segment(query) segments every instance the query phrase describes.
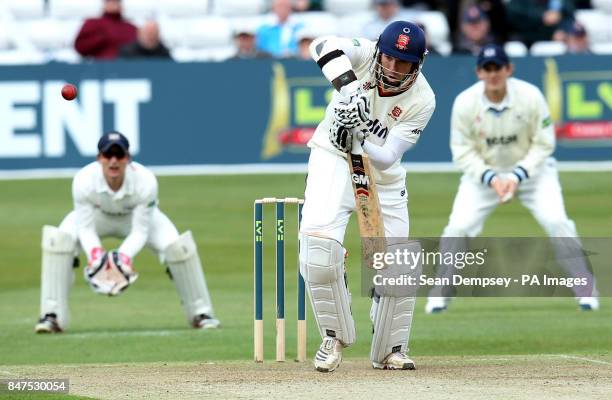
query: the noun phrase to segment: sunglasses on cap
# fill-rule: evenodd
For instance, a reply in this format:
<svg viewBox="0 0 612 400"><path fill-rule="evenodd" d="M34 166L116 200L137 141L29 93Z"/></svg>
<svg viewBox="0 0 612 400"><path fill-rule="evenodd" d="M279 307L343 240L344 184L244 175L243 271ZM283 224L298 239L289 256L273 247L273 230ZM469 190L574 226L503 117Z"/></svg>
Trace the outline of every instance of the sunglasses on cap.
<svg viewBox="0 0 612 400"><path fill-rule="evenodd" d="M114 157L120 160L125 159L123 158L127 157L127 152L125 151L121 148L117 146L112 146L111 148L106 151L101 153L102 157L107 158L105 159L110 159Z"/></svg>

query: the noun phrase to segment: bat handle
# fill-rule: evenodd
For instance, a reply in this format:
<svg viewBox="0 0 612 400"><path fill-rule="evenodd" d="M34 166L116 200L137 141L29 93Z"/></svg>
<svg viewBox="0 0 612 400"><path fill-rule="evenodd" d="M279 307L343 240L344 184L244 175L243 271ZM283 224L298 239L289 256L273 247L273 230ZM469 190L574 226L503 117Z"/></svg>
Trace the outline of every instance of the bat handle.
<svg viewBox="0 0 612 400"><path fill-rule="evenodd" d="M356 134L353 134L352 138L352 142L351 153L356 155L360 155L364 153L362 146L362 145Z"/></svg>

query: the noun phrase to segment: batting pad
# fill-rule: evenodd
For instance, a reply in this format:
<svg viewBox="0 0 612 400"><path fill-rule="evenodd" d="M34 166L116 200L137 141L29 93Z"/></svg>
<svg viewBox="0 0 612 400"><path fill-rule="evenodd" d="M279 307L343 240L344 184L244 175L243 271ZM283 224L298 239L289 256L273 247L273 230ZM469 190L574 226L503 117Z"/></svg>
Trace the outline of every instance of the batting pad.
<svg viewBox="0 0 612 400"><path fill-rule="evenodd" d="M300 269L308 288L315 317L322 337L327 336L337 337L346 347L355 342L356 336L354 322L350 307L350 295L346 284L344 272L344 250L341 244L335 240L323 237L307 235L301 237L300 247Z"/></svg>
<svg viewBox="0 0 612 400"><path fill-rule="evenodd" d="M68 326L70 318L68 304L69 291L74 278L72 267L76 242L70 234L61 231L57 228L52 226L44 226L42 232L42 265L41 288L41 316L50 313L56 313L58 324L63 329Z"/></svg>
<svg viewBox="0 0 612 400"><path fill-rule="evenodd" d="M387 285L376 285L374 298L370 315L372 319L374 332L372 341L370 357L371 361L382 364L387 356L395 352L407 352L415 301L416 287L402 287ZM398 277L402 275L409 275L418 276L423 268L420 262L415 266L395 263L387 265L380 273L387 278ZM410 242L406 243L388 244L387 253L393 254L399 251L419 252L421 247L419 242Z"/></svg>
<svg viewBox="0 0 612 400"><path fill-rule="evenodd" d="M203 314L213 317L214 313L197 249L196 245L193 239L191 231L188 231L183 234L173 243L168 246L165 251L165 259L171 274L173 280L182 302L183 307L187 316L189 323L192 323L193 318L198 315Z"/></svg>

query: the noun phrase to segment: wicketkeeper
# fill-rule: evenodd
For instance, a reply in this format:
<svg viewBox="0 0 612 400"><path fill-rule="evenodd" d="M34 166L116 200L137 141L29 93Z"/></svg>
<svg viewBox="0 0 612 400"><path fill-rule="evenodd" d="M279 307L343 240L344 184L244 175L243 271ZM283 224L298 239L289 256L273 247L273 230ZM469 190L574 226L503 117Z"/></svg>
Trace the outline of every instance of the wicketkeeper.
<svg viewBox="0 0 612 400"><path fill-rule="evenodd" d="M155 175L139 163L131 161L128 139L119 132L111 132L103 135L99 141L97 161L91 163L80 170L73 179L72 192L75 209L65 217L59 227L43 226L42 238L41 317L35 328L36 333L51 333L62 332L68 326L70 317L68 303L70 288L74 279L73 266L81 249L87 254L88 263L84 270L85 278L95 292L111 296L118 295L138 278L131 261L145 245L155 251L166 265L180 297L189 323L195 328L216 328L220 323L215 317L195 242L190 231L180 235L172 222L158 207L158 185ZM100 240L105 237L124 238L118 249L109 251L103 248Z"/></svg>

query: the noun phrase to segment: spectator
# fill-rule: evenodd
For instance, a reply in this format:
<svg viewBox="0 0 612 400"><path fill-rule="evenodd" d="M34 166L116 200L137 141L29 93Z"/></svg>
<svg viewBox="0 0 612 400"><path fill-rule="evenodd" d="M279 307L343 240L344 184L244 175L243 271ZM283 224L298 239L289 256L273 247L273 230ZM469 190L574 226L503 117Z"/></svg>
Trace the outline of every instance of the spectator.
<svg viewBox="0 0 612 400"><path fill-rule="evenodd" d="M426 55L428 56L437 55L435 56L441 55L437 50L436 48L431 45L431 43L429 35L426 27L423 23L419 22L415 22L417 23L415 24L421 28L425 35L425 38L427 51Z"/></svg>
<svg viewBox="0 0 612 400"><path fill-rule="evenodd" d="M272 5L272 10L276 17L275 23L263 25L257 32L256 42L256 46L258 50L267 52L276 57L290 57L297 54L297 43L296 34L303 24L291 21L290 17L292 12L290 0L273 0Z"/></svg>
<svg viewBox="0 0 612 400"><path fill-rule="evenodd" d="M401 0L401 5L404 7L416 9L421 10L434 10L439 8L439 0Z"/></svg>
<svg viewBox="0 0 612 400"><path fill-rule="evenodd" d="M454 48L454 53L461 54L470 54L476 56L480 53L481 48L485 45L495 41L491 33L489 19L485 12L480 7L473 5L466 9L461 25L461 33L457 44Z"/></svg>
<svg viewBox="0 0 612 400"><path fill-rule="evenodd" d="M297 32L298 47L298 51L297 58L304 60L311 60L312 58L310 51L310 45L314 40L318 36L314 30L309 28L304 28Z"/></svg>
<svg viewBox="0 0 612 400"><path fill-rule="evenodd" d="M486 13L490 22L491 33L497 40L500 43L507 41L508 33L506 10L503 0L480 0L475 3Z"/></svg>
<svg viewBox="0 0 612 400"><path fill-rule="evenodd" d="M115 59L118 55L119 49L124 45L135 41L137 37L137 28L132 24L123 19L122 15L121 0L104 0L102 17L97 18L87 19L84 23L79 32L75 41L75 49L82 57L90 57L98 59Z"/></svg>
<svg viewBox="0 0 612 400"><path fill-rule="evenodd" d="M584 26L577 21L572 22L572 23L564 25L561 34L561 40L566 44L568 54L589 54L590 52L588 36Z"/></svg>
<svg viewBox="0 0 612 400"><path fill-rule="evenodd" d="M372 40L376 40L383 30L391 23L395 21L402 20L409 21L413 19L411 14L402 10L398 0L373 0L376 12L376 17L364 25L362 32L362 37Z"/></svg>
<svg viewBox="0 0 612 400"><path fill-rule="evenodd" d="M535 41L548 41L552 40L554 34L563 24L570 23L573 19L574 8L572 0L510 0L507 4L507 10L508 20L510 27L519 40L523 41L527 46L531 46Z"/></svg>
<svg viewBox="0 0 612 400"><path fill-rule="evenodd" d="M119 56L126 59L151 58L171 59L170 53L167 47L160 41L159 28L157 21L149 20L143 26L138 29L137 40L129 44L124 46L120 49Z"/></svg>
<svg viewBox="0 0 612 400"><path fill-rule="evenodd" d="M295 12L314 11L321 11L322 9L322 0L294 0L293 5Z"/></svg>
<svg viewBox="0 0 612 400"><path fill-rule="evenodd" d="M506 12L503 0L445 0L447 17L452 36L453 43L455 46L458 44L461 34L460 26L463 21L463 17L467 8L476 5L482 9L486 14L490 23L491 34L496 38L498 42L504 42L507 40L508 30Z"/></svg>
<svg viewBox="0 0 612 400"><path fill-rule="evenodd" d="M256 40L255 33L256 29L252 29L244 26L234 32L234 40L237 51L235 55L231 58L236 59L246 59L267 58L271 57L271 54L258 50L255 44Z"/></svg>

